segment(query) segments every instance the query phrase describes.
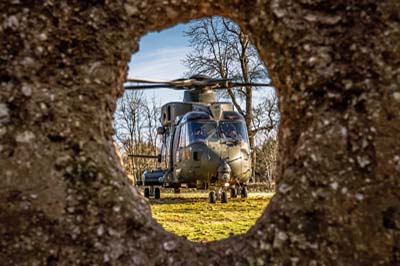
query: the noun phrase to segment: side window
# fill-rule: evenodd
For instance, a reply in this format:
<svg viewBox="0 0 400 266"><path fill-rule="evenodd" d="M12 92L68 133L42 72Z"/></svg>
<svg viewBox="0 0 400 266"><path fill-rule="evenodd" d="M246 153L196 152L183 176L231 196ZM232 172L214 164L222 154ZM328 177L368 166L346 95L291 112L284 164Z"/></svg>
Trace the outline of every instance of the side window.
<svg viewBox="0 0 400 266"><path fill-rule="evenodd" d="M183 124L185 125L182 125L180 132L180 134L179 147L182 148L186 147L186 140L187 124Z"/></svg>
<svg viewBox="0 0 400 266"><path fill-rule="evenodd" d="M171 138L171 149L172 154L175 154L175 160L172 162L175 163L180 161L179 157L180 155L179 149L180 145L180 139L181 127L179 126L175 128L174 132L174 136L175 137Z"/></svg>
<svg viewBox="0 0 400 266"><path fill-rule="evenodd" d="M187 129L187 124L185 124L183 128L182 137L182 141L183 139L182 143L183 147L186 147L187 143L188 139L187 141L186 135Z"/></svg>
<svg viewBox="0 0 400 266"><path fill-rule="evenodd" d="M166 158L165 156L166 167L169 167L170 157L170 153L171 155L170 151L171 143L170 144L171 139L169 135L168 136L165 141L166 144L165 149L165 154Z"/></svg>
<svg viewBox="0 0 400 266"><path fill-rule="evenodd" d="M167 120L170 121L171 119L171 107L172 106L168 105L167 110Z"/></svg>
<svg viewBox="0 0 400 266"><path fill-rule="evenodd" d="M192 134L191 130L192 132L190 124L186 124L186 128L185 132L186 140L187 141L186 144L188 145L192 142L191 139L192 138L194 138L190 135Z"/></svg>

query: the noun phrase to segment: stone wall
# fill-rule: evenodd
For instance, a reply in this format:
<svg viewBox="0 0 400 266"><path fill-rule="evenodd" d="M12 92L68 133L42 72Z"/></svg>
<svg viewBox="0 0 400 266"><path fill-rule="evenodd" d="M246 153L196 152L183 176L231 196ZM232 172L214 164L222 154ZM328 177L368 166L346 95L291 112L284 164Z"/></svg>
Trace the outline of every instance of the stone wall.
<svg viewBox="0 0 400 266"><path fill-rule="evenodd" d="M210 1L174 0L165 1L101 0L95 1L9 0L0 2L0 248L0 265L400 265L400 3L396 0L363 0L357 1L335 0L270 0L248 1L240 0ZM136 52L138 39L148 31L159 30L177 23L208 15L223 15L236 21L250 34L268 68L279 94L281 115L279 164L280 174L276 195L256 224L247 234L212 243L194 243L165 231L151 217L149 205L125 180L112 146L112 117L117 97L121 95L128 61L132 52Z"/></svg>

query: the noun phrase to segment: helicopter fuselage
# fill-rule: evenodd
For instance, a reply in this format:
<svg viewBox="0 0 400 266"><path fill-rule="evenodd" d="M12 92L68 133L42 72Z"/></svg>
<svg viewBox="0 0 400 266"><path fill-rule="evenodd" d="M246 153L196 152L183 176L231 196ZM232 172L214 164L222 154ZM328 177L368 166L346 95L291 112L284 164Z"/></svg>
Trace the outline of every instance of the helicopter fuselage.
<svg viewBox="0 0 400 266"><path fill-rule="evenodd" d="M242 184L247 182L251 174L250 159L247 151L242 144L229 146L221 143L201 143L199 144L194 144L180 151L182 155L181 161L177 162L175 171L176 175L176 181L180 183L187 183L191 187L206 188L210 185L219 186L229 184L229 186L235 186L237 183ZM224 166L226 163L229 167L227 171L217 171Z"/></svg>
<svg viewBox="0 0 400 266"><path fill-rule="evenodd" d="M161 160L167 170L163 178L164 186L173 187L178 187L182 185L186 185L189 187L204 188L217 187L229 188L242 185L247 183L251 175L251 163L250 150L246 127L243 117L238 113L231 110L227 111L222 110L219 117L216 118L205 105L205 109L198 111L190 111L185 114L178 120L176 124L166 129L163 135L163 144Z"/></svg>
<svg viewBox="0 0 400 266"><path fill-rule="evenodd" d="M140 90L144 89L169 88L180 90L184 90L184 97L183 102L171 102L161 107L161 126L157 131L162 137L162 148L158 160L161 164L161 168L145 172L140 184L152 187L157 186L172 187L178 190L180 186L185 184L190 187L210 189L209 202L213 204L220 195L223 203L227 203L227 195L226 190L230 189L232 198L236 196L239 189L242 197L247 197L247 189L246 185L251 176L251 154L246 125L243 117L233 109L233 104L229 102L216 102L216 90L247 86L270 86L265 83L244 83L225 78L219 79L214 79L204 75L196 75L186 79L179 79L168 81L137 79L127 79L128 82L144 83L144 85L127 85L124 89ZM160 197L160 188L155 188L154 193L156 199ZM149 198L149 188L145 188L144 195ZM141 155L131 155L133 156L144 157Z"/></svg>

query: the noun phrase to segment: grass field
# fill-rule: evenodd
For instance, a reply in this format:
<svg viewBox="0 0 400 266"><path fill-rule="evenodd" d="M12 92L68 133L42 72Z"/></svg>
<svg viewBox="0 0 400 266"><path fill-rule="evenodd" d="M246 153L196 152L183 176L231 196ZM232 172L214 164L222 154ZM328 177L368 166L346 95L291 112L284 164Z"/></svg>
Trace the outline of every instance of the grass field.
<svg viewBox="0 0 400 266"><path fill-rule="evenodd" d="M243 234L254 224L268 203L273 194L271 193L249 193L249 198L245 199L239 198L234 199L230 198L228 203L224 204L218 202L214 204L207 203L208 194L203 192L189 192L180 194L166 193L162 193L160 200L150 199L153 216L165 229L193 241L210 241L225 238L232 234Z"/></svg>

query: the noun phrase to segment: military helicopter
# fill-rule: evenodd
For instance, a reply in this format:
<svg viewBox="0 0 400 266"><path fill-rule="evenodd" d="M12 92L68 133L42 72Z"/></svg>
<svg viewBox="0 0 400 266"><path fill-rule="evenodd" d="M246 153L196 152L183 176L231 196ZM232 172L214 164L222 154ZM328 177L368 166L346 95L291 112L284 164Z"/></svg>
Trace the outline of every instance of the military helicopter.
<svg viewBox="0 0 400 266"><path fill-rule="evenodd" d="M174 193L179 193L181 186L193 188L210 190L208 200L211 204L219 200L223 203L228 203L228 191L233 199L240 194L242 198L247 198L248 194L247 184L251 176L251 153L247 129L244 118L238 112L234 111L233 104L229 102L217 102L215 91L219 90L243 86L267 86L271 84L237 82L230 79L214 79L204 75L196 75L186 79L179 79L168 81L139 79L135 78L128 79L124 86L125 90L140 90L162 88L168 88L184 91L183 102L169 102L161 107L161 126L157 128L157 133L161 135L162 145L160 155L129 155L133 157L151 158L158 159L161 168L143 172L142 180L137 181L137 185L145 186L144 194L148 199L152 193L156 199L160 199L160 187L174 188Z"/></svg>

